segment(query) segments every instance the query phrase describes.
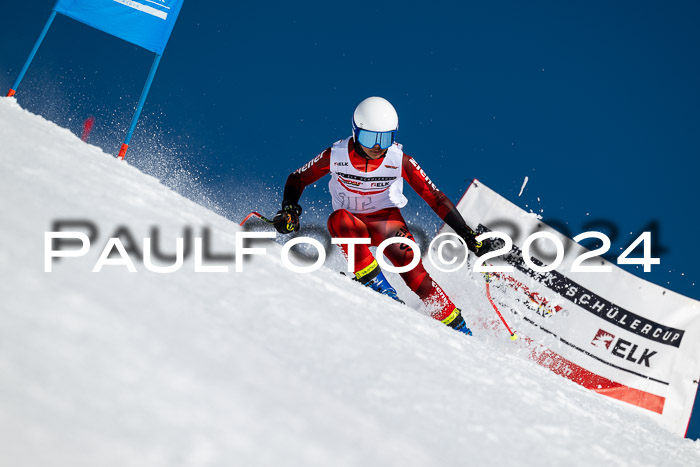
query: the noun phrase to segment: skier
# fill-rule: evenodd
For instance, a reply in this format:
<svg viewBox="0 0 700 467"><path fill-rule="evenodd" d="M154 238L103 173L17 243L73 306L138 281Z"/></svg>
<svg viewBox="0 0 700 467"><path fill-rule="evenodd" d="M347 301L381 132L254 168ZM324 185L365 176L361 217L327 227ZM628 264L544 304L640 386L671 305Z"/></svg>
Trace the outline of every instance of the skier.
<svg viewBox="0 0 700 467"><path fill-rule="evenodd" d="M480 256L490 249L489 242L475 242L476 234L466 223L451 201L431 181L413 158L404 153L400 144L395 141L398 125L398 113L388 101L380 97L369 97L361 102L354 111L351 136L337 142L290 175L285 184L281 210L274 216L273 223L280 233L287 234L299 229L299 217L303 210L298 203L304 188L330 173L331 177L329 185L334 211L326 223L333 238L371 238L371 246L377 246L387 238L402 237L414 240L399 210L408 203L402 192L404 179L455 232L463 238L471 251ZM413 269L400 274L406 284L433 311L431 316L458 331L472 335L463 318L461 312L437 283L432 279L420 261ZM355 280L400 302L396 290L389 284L367 244L357 244L355 248ZM385 250L386 256L397 268L408 264L414 259L413 249L402 243L389 245ZM341 245L344 256L348 258L348 245Z"/></svg>

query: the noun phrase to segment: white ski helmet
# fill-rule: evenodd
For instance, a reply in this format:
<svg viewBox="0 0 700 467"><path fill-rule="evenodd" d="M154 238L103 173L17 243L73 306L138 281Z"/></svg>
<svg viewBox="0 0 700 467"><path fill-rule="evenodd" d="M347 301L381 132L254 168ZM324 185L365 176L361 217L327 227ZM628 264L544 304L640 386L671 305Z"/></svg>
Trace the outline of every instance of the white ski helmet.
<svg viewBox="0 0 700 467"><path fill-rule="evenodd" d="M356 108L353 115L353 133L355 141L367 147L373 147L374 144L379 144L382 149L385 149L393 143L398 129L398 116L396 111L392 104L385 99L380 97L369 97L362 101Z"/></svg>

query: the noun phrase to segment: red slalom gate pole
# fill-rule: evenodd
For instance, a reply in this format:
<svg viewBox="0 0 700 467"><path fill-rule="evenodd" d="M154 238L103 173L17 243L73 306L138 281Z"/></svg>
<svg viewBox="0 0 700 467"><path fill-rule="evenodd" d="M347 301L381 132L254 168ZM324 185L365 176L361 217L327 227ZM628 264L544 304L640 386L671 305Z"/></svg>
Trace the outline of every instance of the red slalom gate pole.
<svg viewBox="0 0 700 467"><path fill-rule="evenodd" d="M82 136L81 137L82 141L87 142L87 141L92 130L94 125L95 120L94 116L89 116L85 121L84 123Z"/></svg>
<svg viewBox="0 0 700 467"><path fill-rule="evenodd" d="M269 224L273 224L273 221L263 216L257 212L253 211L244 218L244 220L238 225L242 226L252 217L254 216L259 218L265 222Z"/></svg>
<svg viewBox="0 0 700 467"><path fill-rule="evenodd" d="M507 330L511 335L510 339L514 341L518 338L517 334L512 331L503 317L493 300L490 293L490 275L486 274L486 294L489 301L499 317L503 323Z"/></svg>

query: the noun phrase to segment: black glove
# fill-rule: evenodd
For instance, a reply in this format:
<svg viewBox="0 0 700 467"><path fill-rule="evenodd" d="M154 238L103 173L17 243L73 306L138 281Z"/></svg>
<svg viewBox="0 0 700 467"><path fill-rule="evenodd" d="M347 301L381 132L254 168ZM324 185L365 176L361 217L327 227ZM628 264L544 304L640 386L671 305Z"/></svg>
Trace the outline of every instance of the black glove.
<svg viewBox="0 0 700 467"><path fill-rule="evenodd" d="M465 241L469 250L475 253L476 256L479 257L492 250L492 239L485 239L480 242L476 242L477 233L467 226L459 234Z"/></svg>
<svg viewBox="0 0 700 467"><path fill-rule="evenodd" d="M273 224L277 231L283 234L288 234L298 230L300 226L299 217L303 209L297 204L288 204L283 206L283 209L277 212L273 219Z"/></svg>

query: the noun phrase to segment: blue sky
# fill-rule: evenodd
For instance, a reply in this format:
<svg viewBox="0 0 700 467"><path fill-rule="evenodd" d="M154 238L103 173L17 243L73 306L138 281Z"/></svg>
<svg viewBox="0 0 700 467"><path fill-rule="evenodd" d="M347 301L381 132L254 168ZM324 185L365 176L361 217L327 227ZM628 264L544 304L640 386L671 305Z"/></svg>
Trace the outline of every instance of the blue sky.
<svg viewBox="0 0 700 467"><path fill-rule="evenodd" d="M650 228L661 264L647 274L633 267L629 271L687 296L700 299L697 243L700 158L699 92L700 5L697 1L443 2L201 2L186 1L167 47L128 156L131 163L155 172L182 167L197 175L207 194L234 220L254 209L270 214L277 208L286 176L336 140L349 135L351 111L360 100L373 94L388 98L398 110L401 122L398 138L443 191L456 203L473 177L479 179L521 207L541 212L545 220L573 235L588 230L601 230L613 236L613 252L625 248L643 230ZM152 60L153 54L59 15L18 91L20 104L80 133L82 120L93 114L97 122L91 141L116 155ZM17 3L0 21L0 86L8 90L48 16L54 0ZM322 222L331 210L324 188L304 193L308 221ZM413 222L434 229L440 222L415 196L406 214ZM155 146L160 153L157 165L148 161ZM530 180L521 198L517 196L526 175Z"/></svg>

